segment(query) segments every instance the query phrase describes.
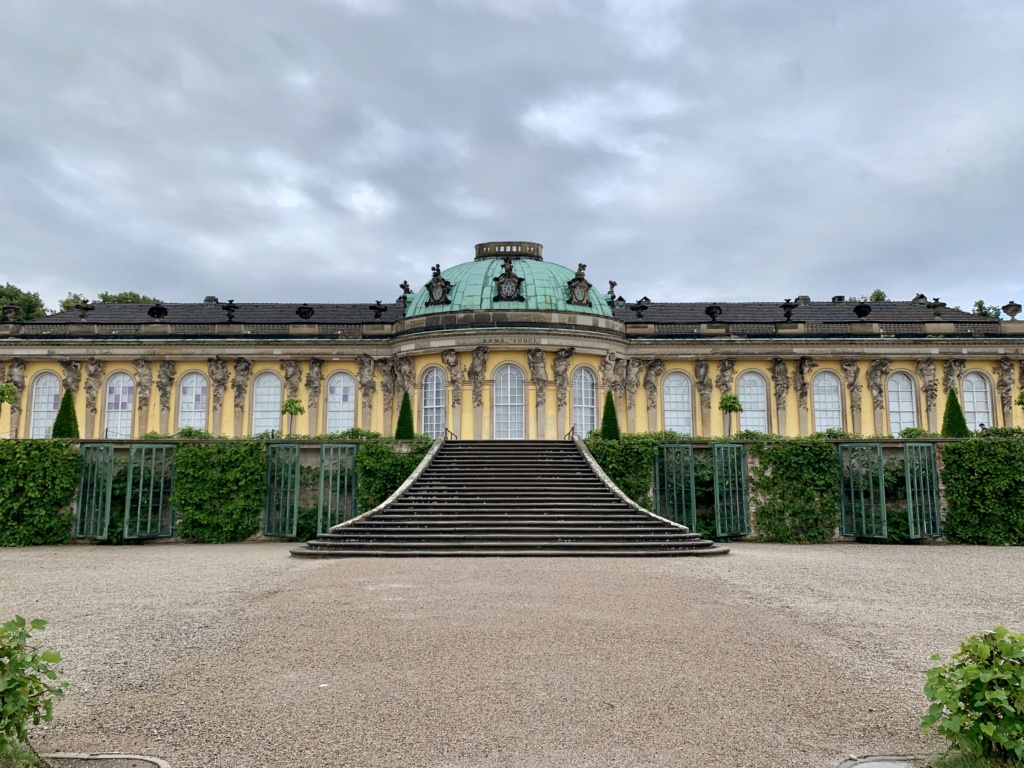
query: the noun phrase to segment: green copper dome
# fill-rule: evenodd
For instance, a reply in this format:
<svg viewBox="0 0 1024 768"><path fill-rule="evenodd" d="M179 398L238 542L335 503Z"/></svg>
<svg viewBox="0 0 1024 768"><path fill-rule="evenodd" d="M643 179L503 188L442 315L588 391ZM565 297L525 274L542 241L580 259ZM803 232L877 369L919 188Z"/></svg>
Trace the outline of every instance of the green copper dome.
<svg viewBox="0 0 1024 768"><path fill-rule="evenodd" d="M589 305L570 302L569 283L577 277L577 271L561 265L542 261L541 244L520 242L479 243L476 247L477 254L474 261L456 265L442 271L439 275L451 284L447 296L451 303L429 305L430 291L425 285L407 299L406 318L440 313L479 310L496 311L551 311L580 313L612 317L612 310L608 303L608 296L591 287L587 295ZM512 273L521 280L518 293L524 300L495 300L500 288L495 279L506 275L505 258L511 258Z"/></svg>

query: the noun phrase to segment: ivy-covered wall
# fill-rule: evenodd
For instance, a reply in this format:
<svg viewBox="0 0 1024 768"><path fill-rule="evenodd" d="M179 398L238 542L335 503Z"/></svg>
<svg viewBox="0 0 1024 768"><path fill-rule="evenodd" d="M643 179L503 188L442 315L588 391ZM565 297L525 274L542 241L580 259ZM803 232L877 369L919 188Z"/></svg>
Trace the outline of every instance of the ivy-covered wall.
<svg viewBox="0 0 1024 768"><path fill-rule="evenodd" d="M62 441L48 440L0 440L0 546L18 546L66 543L70 540L74 521L71 505L76 494L80 470L80 457L75 446Z"/></svg>
<svg viewBox="0 0 1024 768"><path fill-rule="evenodd" d="M1024 439L1002 439L980 438L944 445L941 454L944 465L941 475L944 483L947 506L945 534L950 541L985 545L1024 545Z"/></svg>

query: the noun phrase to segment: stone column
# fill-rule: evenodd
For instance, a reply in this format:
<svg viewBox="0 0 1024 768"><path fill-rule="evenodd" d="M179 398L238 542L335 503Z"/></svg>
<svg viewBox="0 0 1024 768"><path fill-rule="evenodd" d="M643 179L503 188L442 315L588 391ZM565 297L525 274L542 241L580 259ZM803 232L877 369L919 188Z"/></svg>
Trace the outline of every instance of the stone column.
<svg viewBox="0 0 1024 768"><path fill-rule="evenodd" d="M874 435L881 435L886 434L887 430L884 423L884 404L885 377L889 374L892 361L884 357L871 363L868 368L867 373L868 386L871 393L874 413Z"/></svg>
<svg viewBox="0 0 1024 768"><path fill-rule="evenodd" d="M211 383L212 417L211 431L214 436L221 437L223 424L223 403L229 376L226 362L217 357L208 358L208 367Z"/></svg>
<svg viewBox="0 0 1024 768"><path fill-rule="evenodd" d="M539 348L529 349L527 354L530 371L530 378L535 390L535 417L536 428L535 432L537 439L546 439L546 393L548 382L545 352Z"/></svg>
<svg viewBox="0 0 1024 768"><path fill-rule="evenodd" d="M240 357L234 360L234 374L231 384L234 391L234 433L237 438L244 434L244 419L246 395L248 384L252 371L252 363L247 359Z"/></svg>
<svg viewBox="0 0 1024 768"><path fill-rule="evenodd" d="M699 397L701 412L701 435L707 437L711 435L712 428L711 417L711 404L712 384L708 362L702 359L698 359L695 366L695 384Z"/></svg>
<svg viewBox="0 0 1024 768"><path fill-rule="evenodd" d="M140 426L139 435L143 434L148 431L150 403L153 378L151 369L148 362L140 358L131 362L137 373L137 390L138 400L137 404L138 420Z"/></svg>
<svg viewBox="0 0 1024 768"><path fill-rule="evenodd" d="M394 362L393 358L379 358L376 362L381 375L382 409L382 431L385 436L393 434L393 418L395 387L395 377Z"/></svg>
<svg viewBox="0 0 1024 768"><path fill-rule="evenodd" d="M665 362L659 358L655 358L648 363L645 373L643 383L646 392L647 398L648 432L654 432L658 431L657 407L658 403L658 380L665 370Z"/></svg>
<svg viewBox="0 0 1024 768"><path fill-rule="evenodd" d="M472 361L467 374L471 384L473 408L473 439L478 440L482 439L483 429L483 389L486 367L489 356L489 348L484 346L477 346L472 353Z"/></svg>
<svg viewBox="0 0 1024 768"><path fill-rule="evenodd" d="M567 401L568 371L569 362L575 353L575 348L560 348L555 354L554 361L552 367L556 388L556 439L560 439L567 433L566 416L565 412Z"/></svg>
<svg viewBox="0 0 1024 768"><path fill-rule="evenodd" d="M799 435L809 435L809 372L817 367L817 363L810 357L800 357L795 366L793 374L793 383L797 394L798 406Z"/></svg>
<svg viewBox="0 0 1024 768"><path fill-rule="evenodd" d="M937 379L935 361L930 357L917 361L916 370L922 382L922 391L925 395L927 426L929 432L938 432L936 403L939 383Z"/></svg>
<svg viewBox="0 0 1024 768"><path fill-rule="evenodd" d="M7 381L14 385L16 394L15 402L10 404L10 436L15 439L19 437L20 420L23 410L23 396L25 388L25 361L19 358L12 358L8 364Z"/></svg>
<svg viewBox="0 0 1024 768"><path fill-rule="evenodd" d="M87 438L95 438L97 429L98 400L107 363L93 357L88 359L86 366L86 379L85 383L86 403L85 430L83 434ZM150 374L149 381L153 380ZM147 404L147 416L148 414L148 402Z"/></svg>
<svg viewBox="0 0 1024 768"><path fill-rule="evenodd" d="M176 375L175 365L173 361L165 360L160 365L158 370L157 383L160 399L160 410L159 431L165 434L169 432L169 418L171 406L171 395Z"/></svg>
<svg viewBox="0 0 1024 768"><path fill-rule="evenodd" d="M993 368L993 372L997 375L996 388L1002 408L1002 427L1012 427L1014 422L1013 413L1013 392L1015 385L1015 374L1013 362L1009 357L1003 356Z"/></svg>
<svg viewBox="0 0 1024 768"><path fill-rule="evenodd" d="M375 361L368 354L360 354L356 359L358 367L358 377L361 400L360 427L365 430L371 430L372 405L373 396L377 388L374 376L375 372Z"/></svg>
<svg viewBox="0 0 1024 768"><path fill-rule="evenodd" d="M776 426L778 434L786 435L787 409L787 401L789 386L789 377L787 363L783 358L774 358L772 362L771 374L774 387L774 395L776 406Z"/></svg>
<svg viewBox="0 0 1024 768"><path fill-rule="evenodd" d="M859 380L860 369L855 359L845 359L840 362L846 384L849 398L852 421L852 431L856 434L862 434L862 385Z"/></svg>
<svg viewBox="0 0 1024 768"><path fill-rule="evenodd" d="M309 368L305 380L305 385L308 397L307 403L308 425L308 435L313 436L320 433L319 418L319 405L321 396L322 380L322 370L323 360L314 357L309 360Z"/></svg>
<svg viewBox="0 0 1024 768"><path fill-rule="evenodd" d="M731 358L724 358L719 364L715 383L721 394L732 392L733 376L735 364L735 359ZM725 435L732 435L732 414L727 412L723 412L723 431Z"/></svg>

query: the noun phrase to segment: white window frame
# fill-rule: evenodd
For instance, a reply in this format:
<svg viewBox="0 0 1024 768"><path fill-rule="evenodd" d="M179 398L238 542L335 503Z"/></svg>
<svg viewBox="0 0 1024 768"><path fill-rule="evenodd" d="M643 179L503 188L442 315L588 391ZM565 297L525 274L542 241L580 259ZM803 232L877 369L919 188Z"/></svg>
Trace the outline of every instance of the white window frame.
<svg viewBox="0 0 1024 768"><path fill-rule="evenodd" d="M596 376L590 369L581 365L574 370L571 378L573 399L573 425L576 436L585 437L597 428Z"/></svg>
<svg viewBox="0 0 1024 768"><path fill-rule="evenodd" d="M963 411L968 428L972 431L979 431L979 425L983 423L988 427L994 426L994 413L992 395L992 386L987 376L977 371L969 371L964 376L961 383L961 398Z"/></svg>
<svg viewBox="0 0 1024 768"><path fill-rule="evenodd" d="M918 427L917 386L913 376L906 371L898 370L893 372L887 377L886 386L889 431L891 435L896 436L904 429Z"/></svg>
<svg viewBox="0 0 1024 768"><path fill-rule="evenodd" d="M252 386L252 435L262 434L269 431L281 432L281 415L280 411L283 401L283 385L280 377L272 372L262 372L254 378ZM271 381L272 385L268 386Z"/></svg>
<svg viewBox="0 0 1024 768"><path fill-rule="evenodd" d="M186 427L203 430L207 430L207 414L209 402L209 382L204 374L193 371L187 373L181 377L178 390L178 430Z"/></svg>
<svg viewBox="0 0 1024 768"><path fill-rule="evenodd" d="M32 403L30 421L29 437L35 439L49 439L52 435L52 431L63 393L63 387L60 379L54 372L43 372L34 379L32 386Z"/></svg>
<svg viewBox="0 0 1024 768"><path fill-rule="evenodd" d="M421 432L433 438L443 437L447 426L447 411L446 407L447 387L447 378L443 370L433 365L425 371L422 382L421 391Z"/></svg>
<svg viewBox="0 0 1024 768"><path fill-rule="evenodd" d="M525 439L525 377L523 372L517 365L506 363L497 368L494 374L493 399L493 417L494 439Z"/></svg>
<svg viewBox="0 0 1024 768"><path fill-rule="evenodd" d="M667 374L663 380L662 387L662 400L664 429L686 435L694 435L693 390L692 383L687 375L679 371L672 371Z"/></svg>
<svg viewBox="0 0 1024 768"><path fill-rule="evenodd" d="M355 427L357 393L355 376L346 371L339 371L330 375L327 379L325 433L333 433L344 432Z"/></svg>
<svg viewBox="0 0 1024 768"><path fill-rule="evenodd" d="M131 439L133 435L135 394L135 380L132 375L124 371L113 372L108 378L104 390L104 431L103 438L108 439Z"/></svg>
<svg viewBox="0 0 1024 768"><path fill-rule="evenodd" d="M770 425L768 415L768 389L767 378L759 372L753 371L745 371L739 375L736 381L736 391L744 410L739 413L739 431L755 431L765 433L770 433ZM755 387L746 382L757 382Z"/></svg>
<svg viewBox="0 0 1024 768"><path fill-rule="evenodd" d="M812 378L811 392L814 424L813 432L823 432L828 429L844 430L844 413L842 383L838 376L832 371L821 371Z"/></svg>

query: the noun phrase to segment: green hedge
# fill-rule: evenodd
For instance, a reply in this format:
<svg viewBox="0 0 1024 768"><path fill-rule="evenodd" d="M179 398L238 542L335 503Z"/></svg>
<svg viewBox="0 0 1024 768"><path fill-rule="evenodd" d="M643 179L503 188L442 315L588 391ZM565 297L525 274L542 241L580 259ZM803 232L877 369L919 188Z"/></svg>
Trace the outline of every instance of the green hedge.
<svg viewBox="0 0 1024 768"><path fill-rule="evenodd" d="M942 447L942 479L946 487L947 512L945 535L950 541L975 544L996 545L1024 545L1024 439L975 438L958 443L949 443Z"/></svg>
<svg viewBox="0 0 1024 768"><path fill-rule="evenodd" d="M73 446L65 442L52 440L1 440L0 445L0 546L18 546L67 543L72 537L74 518L70 508L76 493L81 463L80 456Z"/></svg>
<svg viewBox="0 0 1024 768"><path fill-rule="evenodd" d="M364 444L357 454L356 463L358 478L357 504L360 513L371 510L387 499L412 473L432 446L432 441L417 440L409 443L409 451L403 454L397 450L398 444L387 441Z"/></svg>
<svg viewBox="0 0 1024 768"><path fill-rule="evenodd" d="M821 543L831 541L839 522L839 483L837 459L833 445L818 437L782 438L765 443L748 445L748 452L759 461L752 470L750 488L754 503L753 515L759 540L791 543Z"/></svg>
<svg viewBox="0 0 1024 768"><path fill-rule="evenodd" d="M614 483L634 502L647 509L651 509L654 468L658 445L662 443L687 441L687 437L674 432L623 434L619 440L607 440L597 436L588 437L584 442L599 465Z"/></svg>
<svg viewBox="0 0 1024 768"><path fill-rule="evenodd" d="M241 541L258 532L265 500L266 453L264 443L256 441L231 441L211 444L179 445L175 455L175 472L172 501L177 517L177 533L181 536L211 543Z"/></svg>

